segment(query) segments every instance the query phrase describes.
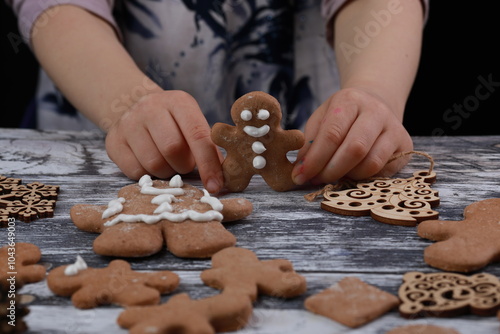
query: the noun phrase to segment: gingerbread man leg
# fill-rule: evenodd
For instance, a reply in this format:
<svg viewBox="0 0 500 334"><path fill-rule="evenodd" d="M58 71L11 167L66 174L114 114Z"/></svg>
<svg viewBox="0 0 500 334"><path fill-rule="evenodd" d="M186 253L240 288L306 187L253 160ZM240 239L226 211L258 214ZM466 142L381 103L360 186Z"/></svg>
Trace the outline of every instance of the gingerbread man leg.
<svg viewBox="0 0 500 334"><path fill-rule="evenodd" d="M226 159L222 165L225 183L227 189L232 192L240 192L244 190L248 185L254 173L243 165L246 165L242 159Z"/></svg>
<svg viewBox="0 0 500 334"><path fill-rule="evenodd" d="M279 165L279 173L276 173L276 170L274 168L261 172L261 175L266 182L273 190L278 191L286 191L291 189L296 186L291 176L294 164L284 162Z"/></svg>

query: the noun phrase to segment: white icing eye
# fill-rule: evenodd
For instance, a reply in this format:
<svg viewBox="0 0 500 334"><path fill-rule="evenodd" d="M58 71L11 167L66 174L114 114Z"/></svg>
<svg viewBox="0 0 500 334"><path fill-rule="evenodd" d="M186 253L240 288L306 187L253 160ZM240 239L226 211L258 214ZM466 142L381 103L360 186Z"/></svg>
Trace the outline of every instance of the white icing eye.
<svg viewBox="0 0 500 334"><path fill-rule="evenodd" d="M258 112L257 117L258 119L263 120L267 120L269 118L270 114L268 110L264 109L260 109Z"/></svg>
<svg viewBox="0 0 500 334"><path fill-rule="evenodd" d="M252 112L250 110L246 110L246 109L242 111L240 115L241 119L245 121L250 121L252 118Z"/></svg>

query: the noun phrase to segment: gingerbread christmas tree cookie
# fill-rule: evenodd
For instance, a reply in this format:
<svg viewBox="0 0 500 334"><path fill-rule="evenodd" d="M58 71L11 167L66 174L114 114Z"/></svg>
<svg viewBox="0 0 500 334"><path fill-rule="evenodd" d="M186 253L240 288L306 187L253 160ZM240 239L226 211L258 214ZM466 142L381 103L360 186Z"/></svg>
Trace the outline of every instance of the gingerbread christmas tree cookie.
<svg viewBox="0 0 500 334"><path fill-rule="evenodd" d="M248 185L253 175L260 174L271 188L277 191L284 191L292 189L295 185L291 177L293 165L286 156L287 152L300 149L304 144L304 134L298 130L283 130L280 124L282 116L281 109L278 101L270 95L260 91L256 91L244 95L235 101L231 109L231 117L236 126L220 123L215 124L212 129L212 139L214 143L224 148L228 153L222 165L226 188L234 192L243 191Z"/></svg>
<svg viewBox="0 0 500 334"><path fill-rule="evenodd" d="M467 206L464 212L464 220L459 221L430 220L418 225L418 236L438 242L424 249L424 261L431 266L448 271L469 272L478 270L493 262L500 262L500 198L493 198L480 201Z"/></svg>
<svg viewBox="0 0 500 334"><path fill-rule="evenodd" d="M173 177L170 181L153 180L146 174L137 184L128 185L120 190L117 198L113 199L106 205L77 205L71 208L71 217L75 225L82 230L101 234L94 242L94 251L102 255L126 257L139 257L148 256L158 252L166 245L168 250L175 255L181 257L204 258L209 257L221 249L232 246L236 243L236 237L224 228L222 222L242 219L252 213L252 204L243 198L219 199L211 196L208 192L184 183L179 175Z"/></svg>

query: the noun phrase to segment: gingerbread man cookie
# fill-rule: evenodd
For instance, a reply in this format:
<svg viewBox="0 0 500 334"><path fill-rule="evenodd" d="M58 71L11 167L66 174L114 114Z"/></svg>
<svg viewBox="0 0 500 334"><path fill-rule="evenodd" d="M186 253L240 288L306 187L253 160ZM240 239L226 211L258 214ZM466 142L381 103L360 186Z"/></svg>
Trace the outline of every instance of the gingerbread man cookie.
<svg viewBox="0 0 500 334"><path fill-rule="evenodd" d="M74 264L58 267L51 271L47 277L48 286L53 293L62 296L72 296L72 301L75 306L82 309L94 308L99 305L116 304L124 306L158 304L160 300L160 294L170 293L179 285L179 276L170 271L148 272L136 272L132 270L128 262L121 260L114 260L105 268L88 268L85 261L79 256Z"/></svg>
<svg viewBox="0 0 500 334"><path fill-rule="evenodd" d="M291 177L293 165L286 156L287 152L300 149L304 144L304 134L298 130L283 130L280 124L282 116L279 102L272 96L263 92L255 91L242 96L232 105L231 116L236 126L220 123L215 124L212 129L212 139L214 143L224 148L228 154L222 165L226 189L235 192L243 191L248 185L253 175L257 174L261 175L268 185L276 191L284 191L292 189L295 185Z"/></svg>
<svg viewBox="0 0 500 334"><path fill-rule="evenodd" d="M476 202L466 207L463 221L452 221L430 220L422 222L418 227L418 236L438 242L426 248L424 252L424 261L431 266L448 271L468 272L475 271L491 263L500 261L500 197Z"/></svg>
<svg viewBox="0 0 500 334"><path fill-rule="evenodd" d="M212 257L212 269L205 270L201 274L201 278L206 285L219 289L244 291L254 302L257 298L258 293L276 297L287 298L295 297L304 293L307 287L305 278L294 271L293 266L288 260L282 259L277 259L260 261L254 253L247 249L235 247L232 247L221 250Z"/></svg>
<svg viewBox="0 0 500 334"><path fill-rule="evenodd" d="M1 268L0 275L0 284L7 285L11 285L11 281L18 287L28 283L34 283L43 280L46 275L46 270L44 266L37 264L41 258L41 253L39 248L35 244L18 242L13 246L6 245L0 249L0 264ZM16 277L13 281L12 277Z"/></svg>
<svg viewBox="0 0 500 334"><path fill-rule="evenodd" d="M118 198L111 200L108 205L77 205L71 208L70 215L75 225L82 230L101 234L94 242L94 251L99 255L129 257L140 257L152 255L160 251L165 243L170 252L179 257L202 258L209 257L221 249L235 245L237 239L220 223L241 219L252 213L252 205L249 201L239 198L223 199L219 200L206 192L184 183L178 174L169 181L153 180L147 174L140 179L139 183L126 186L119 191Z"/></svg>

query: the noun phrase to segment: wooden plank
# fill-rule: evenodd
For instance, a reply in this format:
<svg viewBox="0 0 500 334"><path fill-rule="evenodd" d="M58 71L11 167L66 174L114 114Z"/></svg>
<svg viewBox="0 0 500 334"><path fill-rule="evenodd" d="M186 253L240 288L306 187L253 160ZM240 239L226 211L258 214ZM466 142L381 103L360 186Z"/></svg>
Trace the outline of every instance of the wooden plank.
<svg viewBox="0 0 500 334"><path fill-rule="evenodd" d="M415 228L382 224L368 217L350 217L335 215L320 209L319 201L309 203L302 196L319 188L308 187L285 193L274 192L258 177L254 177L249 187L242 194L227 194L226 197L245 197L254 203L254 213L242 221L225 225L238 239L237 245L255 251L261 259L288 258L294 265L295 269L307 277L309 291L303 296L285 301L263 296L255 305L257 310L252 325L240 333L310 333L317 332L340 333L382 333L394 326L410 322L399 317L395 311L375 322L358 330L350 330L327 319L315 316L303 310L303 302L306 297L325 288L344 277L353 275L392 293L396 293L403 274L409 271L436 272L423 262L423 249L432 243L417 236ZM52 268L74 262L77 255L82 255L91 267L104 267L112 258L96 255L91 248L96 235L80 231L71 223L69 209L76 203L105 204L116 195L120 188L131 183L107 157L102 134L95 132L44 132L14 129L0 129L0 174L23 179L23 183L37 181L48 184L60 185L61 191L53 218L40 219L30 223L16 222L17 242L32 242L42 249L42 261ZM500 196L500 136L478 137L414 137L415 149L427 152L434 158L438 181L431 187L440 193L441 203L436 209L444 220L461 220L464 207L475 201ZM62 333L69 330L76 333L123 333L113 322L121 308L103 307L86 313L72 307L69 299L55 296L47 289L45 281L23 287L21 292L36 295L28 320L32 333ZM136 270L173 270L182 278L178 292L187 292L194 298L202 298L217 293L199 280L199 272L210 267L210 261L179 259L165 250L144 259L128 259ZM452 319L431 319L417 320L457 328L461 333L498 332L500 324L496 318L466 316ZM397 176L410 177L414 171L428 168L429 164L424 158L415 157ZM195 172L183 177L186 182L201 187L201 183ZM500 263L488 265L483 271L500 276ZM6 240L6 230L0 230L0 245Z"/></svg>

